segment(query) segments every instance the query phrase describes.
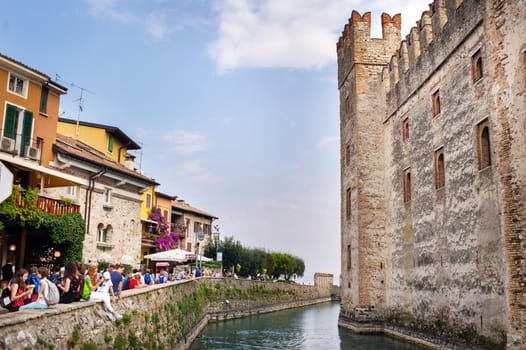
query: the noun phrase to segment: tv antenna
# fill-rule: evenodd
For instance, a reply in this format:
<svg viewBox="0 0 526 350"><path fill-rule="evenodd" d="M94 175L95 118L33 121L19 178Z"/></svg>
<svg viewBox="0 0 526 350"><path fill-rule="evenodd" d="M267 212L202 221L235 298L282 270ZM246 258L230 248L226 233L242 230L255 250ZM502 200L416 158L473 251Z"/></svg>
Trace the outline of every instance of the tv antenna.
<svg viewBox="0 0 526 350"><path fill-rule="evenodd" d="M76 88L80 90L80 95L78 99L77 99L73 101L78 103L77 116L76 123L75 138L78 138L79 134L80 113L83 112L84 106L84 92L86 92L90 93L94 95L95 93L83 87L79 86L74 83L69 83L70 86ZM64 83L66 83L61 77L59 74L56 74L55 79L57 81Z"/></svg>

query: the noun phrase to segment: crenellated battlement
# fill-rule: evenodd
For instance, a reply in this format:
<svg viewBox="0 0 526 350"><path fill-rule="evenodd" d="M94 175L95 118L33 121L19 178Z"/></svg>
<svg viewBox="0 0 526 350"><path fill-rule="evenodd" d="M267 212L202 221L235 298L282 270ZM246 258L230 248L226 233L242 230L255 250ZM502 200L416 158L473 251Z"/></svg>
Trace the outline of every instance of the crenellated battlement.
<svg viewBox="0 0 526 350"><path fill-rule="evenodd" d="M340 87L355 63L374 64L387 64L390 56L399 45L400 41L401 21L401 15L398 14L392 17L384 12L381 16L382 34L382 38L371 38L371 13L367 12L362 15L356 11L352 11L351 16L348 20L337 43L337 51L339 72L338 73Z"/></svg>
<svg viewBox="0 0 526 350"><path fill-rule="evenodd" d="M388 98L388 105L391 109L397 106L429 76L444 60L467 34L475 28L482 19L482 6L478 0L435 0L429 6L428 10L423 12L420 19L401 43L390 61L388 70L382 72L382 77Z"/></svg>

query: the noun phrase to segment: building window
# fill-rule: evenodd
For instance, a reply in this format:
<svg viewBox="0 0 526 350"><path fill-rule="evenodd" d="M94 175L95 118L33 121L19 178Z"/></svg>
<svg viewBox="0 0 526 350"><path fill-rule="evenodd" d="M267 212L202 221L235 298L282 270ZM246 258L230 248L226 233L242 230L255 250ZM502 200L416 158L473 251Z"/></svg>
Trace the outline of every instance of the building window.
<svg viewBox="0 0 526 350"><path fill-rule="evenodd" d="M76 194L76 186L68 186L67 189L67 195L70 197L74 197Z"/></svg>
<svg viewBox="0 0 526 350"><path fill-rule="evenodd" d="M164 210L163 213L164 217L168 220L168 210Z"/></svg>
<svg viewBox="0 0 526 350"><path fill-rule="evenodd" d="M483 169L487 167L491 166L491 148L489 128L489 120L487 119L482 122L478 124L477 128L478 146L478 156L479 170Z"/></svg>
<svg viewBox="0 0 526 350"><path fill-rule="evenodd" d="M47 114L47 106L49 90L47 87L42 87L41 93L40 106L40 113L45 114Z"/></svg>
<svg viewBox="0 0 526 350"><path fill-rule="evenodd" d="M345 162L346 166L349 166L350 164L350 145L347 145L345 149Z"/></svg>
<svg viewBox="0 0 526 350"><path fill-rule="evenodd" d="M403 141L406 141L409 137L409 121L407 117L402 120L402 137Z"/></svg>
<svg viewBox="0 0 526 350"><path fill-rule="evenodd" d="M350 218L351 214L351 190L349 187L346 191L346 202L345 200L346 206L346 214L347 218Z"/></svg>
<svg viewBox="0 0 526 350"><path fill-rule="evenodd" d="M112 153L113 151L114 143L114 139L113 135L108 135L108 152Z"/></svg>
<svg viewBox="0 0 526 350"><path fill-rule="evenodd" d="M345 100L345 113L349 113L350 109L350 99L348 95Z"/></svg>
<svg viewBox="0 0 526 350"><path fill-rule="evenodd" d="M185 229L187 236L189 232L190 223L190 219L186 219L185 222Z"/></svg>
<svg viewBox="0 0 526 350"><path fill-rule="evenodd" d="M194 233L196 233L200 231L201 229L201 223L197 222L194 222Z"/></svg>
<svg viewBox="0 0 526 350"><path fill-rule="evenodd" d="M435 162L435 188L438 189L443 188L445 185L445 174L444 155L443 148L441 148L436 151L434 156Z"/></svg>
<svg viewBox="0 0 526 350"><path fill-rule="evenodd" d="M107 231L102 223L100 223L97 228L97 242L104 243L108 242L107 241Z"/></svg>
<svg viewBox="0 0 526 350"><path fill-rule="evenodd" d="M106 205L110 205L111 203L111 189L107 188L104 190L103 197L103 204Z"/></svg>
<svg viewBox="0 0 526 350"><path fill-rule="evenodd" d="M192 250L192 244L191 242L187 242L187 245L186 250L189 252L193 251Z"/></svg>
<svg viewBox="0 0 526 350"><path fill-rule="evenodd" d="M27 98L27 89L28 81L25 79L12 73L11 72L9 76L8 87L8 91L21 96L25 98L26 96Z"/></svg>
<svg viewBox="0 0 526 350"><path fill-rule="evenodd" d="M483 77L483 67L481 54L481 50L480 49L472 56L471 61L471 69L473 82L477 81Z"/></svg>
<svg viewBox="0 0 526 350"><path fill-rule="evenodd" d="M411 179L411 175L410 168L409 168L404 171L403 178L403 192L404 202L407 202L411 201L411 194L412 190Z"/></svg>
<svg viewBox="0 0 526 350"><path fill-rule="evenodd" d="M352 265L351 256L351 245L349 245L351 244L347 245L347 269L350 270Z"/></svg>
<svg viewBox="0 0 526 350"><path fill-rule="evenodd" d="M151 208L152 196L150 193L147 193L146 196L146 202L145 204L147 209Z"/></svg>
<svg viewBox="0 0 526 350"><path fill-rule="evenodd" d="M439 89L432 94L432 109L433 117L437 116L436 115L440 114L441 109L440 100L440 96Z"/></svg>

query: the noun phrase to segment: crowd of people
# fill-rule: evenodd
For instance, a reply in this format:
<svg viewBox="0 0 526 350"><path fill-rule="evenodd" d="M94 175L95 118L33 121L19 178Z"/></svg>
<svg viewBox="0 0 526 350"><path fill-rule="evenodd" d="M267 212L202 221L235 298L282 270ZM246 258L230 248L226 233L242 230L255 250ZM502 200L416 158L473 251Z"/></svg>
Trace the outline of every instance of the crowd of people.
<svg viewBox="0 0 526 350"><path fill-rule="evenodd" d="M165 269L161 269L155 273L148 269L141 270L135 269L129 274L124 273L124 266L120 264L109 264L106 269L99 269L96 263L83 264L76 262L69 262L64 267L56 266L51 272L45 267L32 267L28 270L21 268L15 271L12 264L8 262L2 269L1 289L7 288L10 302L6 307L9 312L23 311L29 309L45 309L52 305L50 301L53 287L57 286L59 297L56 302L66 304L90 300L99 300L103 302L108 316L111 320L121 319L122 315L115 310L114 306L122 297L122 291L129 289L143 288L153 285L195 278L203 276L210 277L219 277L208 268L181 268L170 273Z"/></svg>

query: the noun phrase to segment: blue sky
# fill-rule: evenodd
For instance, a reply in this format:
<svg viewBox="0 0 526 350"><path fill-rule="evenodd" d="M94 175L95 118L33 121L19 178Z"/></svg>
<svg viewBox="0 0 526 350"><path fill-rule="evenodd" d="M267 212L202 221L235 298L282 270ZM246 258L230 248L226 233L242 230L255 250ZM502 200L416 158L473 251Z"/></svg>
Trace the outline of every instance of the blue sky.
<svg viewBox="0 0 526 350"><path fill-rule="evenodd" d="M380 37L380 12L402 13L403 36L427 8L427 2L412 0L393 5L393 1L324 0L28 0L5 2L0 17L0 52L60 80L70 90L62 99L61 112L63 117L117 126L143 147L137 157L141 171L161 183L158 191L179 196L192 205L216 215L222 236L232 236L247 246L294 254L304 259L308 276L317 271L340 274L339 169L339 107L336 77L336 43L352 10L372 12L373 36ZM83 111L78 108L81 87L83 91Z"/></svg>

